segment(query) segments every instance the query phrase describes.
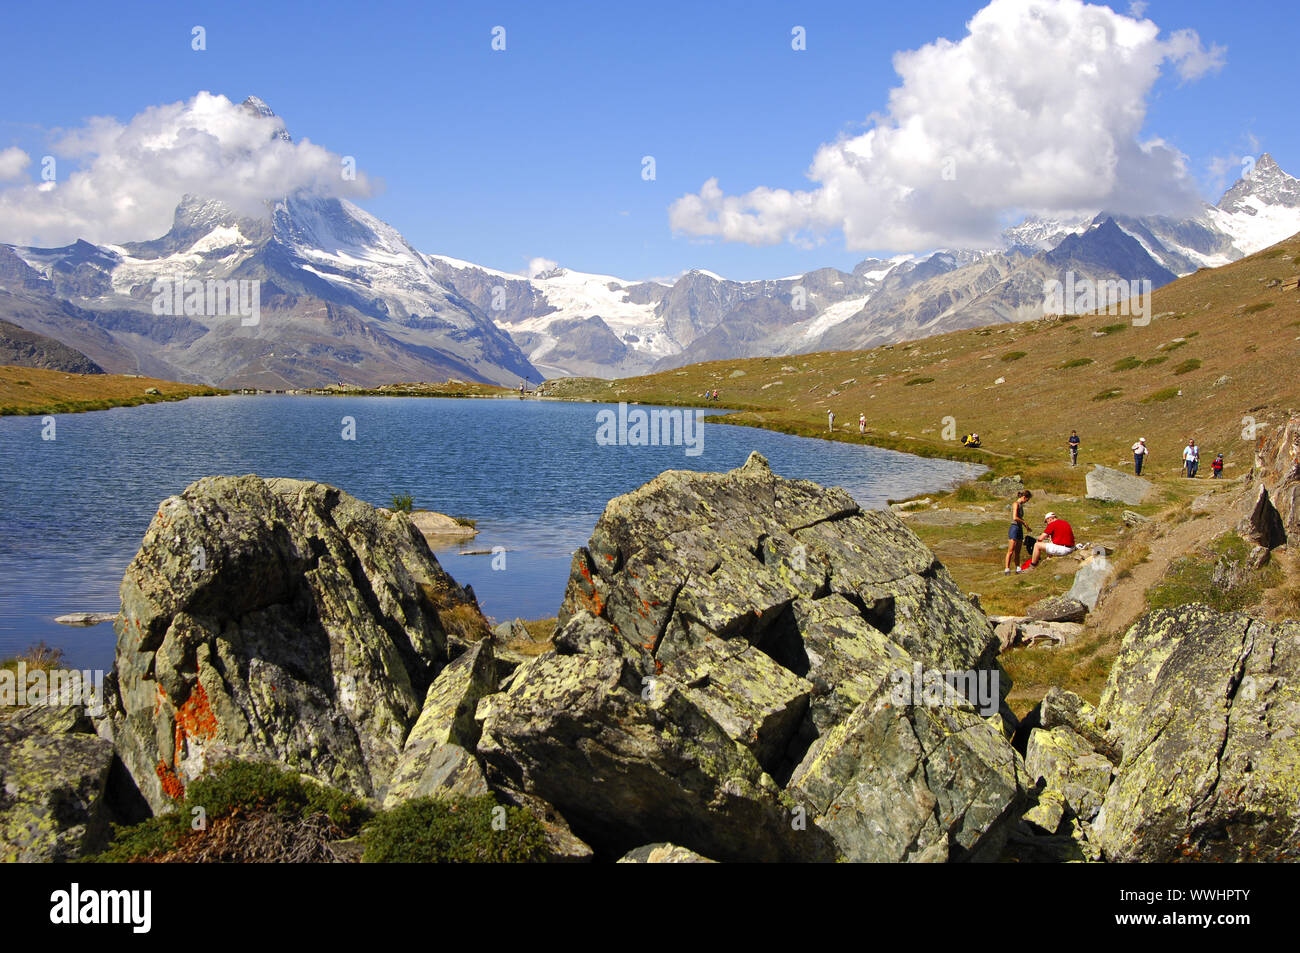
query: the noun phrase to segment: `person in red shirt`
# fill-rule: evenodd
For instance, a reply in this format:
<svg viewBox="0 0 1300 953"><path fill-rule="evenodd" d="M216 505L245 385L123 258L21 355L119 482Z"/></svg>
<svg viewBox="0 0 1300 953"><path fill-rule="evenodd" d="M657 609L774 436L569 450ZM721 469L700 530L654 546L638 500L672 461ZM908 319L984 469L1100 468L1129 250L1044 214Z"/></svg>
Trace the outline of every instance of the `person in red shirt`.
<svg viewBox="0 0 1300 953"><path fill-rule="evenodd" d="M1071 525L1066 521L1049 512L1046 516L1045 530L1039 537L1029 564L1029 569L1037 566L1040 560L1047 556L1063 556L1072 552L1075 546L1075 540Z"/></svg>

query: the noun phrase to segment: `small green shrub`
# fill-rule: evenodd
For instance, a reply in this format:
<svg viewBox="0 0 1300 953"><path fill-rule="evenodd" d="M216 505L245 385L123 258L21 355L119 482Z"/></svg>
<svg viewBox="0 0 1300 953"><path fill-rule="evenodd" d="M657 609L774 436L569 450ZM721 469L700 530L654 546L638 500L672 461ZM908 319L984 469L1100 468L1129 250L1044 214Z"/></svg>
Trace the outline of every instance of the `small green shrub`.
<svg viewBox="0 0 1300 953"><path fill-rule="evenodd" d="M1060 369L1070 369L1085 366L1093 363L1093 358L1074 358L1060 365Z"/></svg>
<svg viewBox="0 0 1300 953"><path fill-rule="evenodd" d="M1175 387L1168 387L1155 392L1143 398L1141 403L1154 403L1167 401L1179 396L1179 388Z"/></svg>
<svg viewBox="0 0 1300 953"><path fill-rule="evenodd" d="M464 862L541 862L548 858L545 835L538 820L529 812L520 808L498 805L490 794L481 797L457 799L425 798L408 801L376 817L362 830L363 862L377 863Z"/></svg>
<svg viewBox="0 0 1300 953"><path fill-rule="evenodd" d="M462 516L453 516L452 518L458 525L472 528L476 527L476 520L474 519Z"/></svg>
<svg viewBox="0 0 1300 953"><path fill-rule="evenodd" d="M1126 329L1129 325L1122 323L1105 325L1097 330L1101 333L1107 335L1115 334Z"/></svg>
<svg viewBox="0 0 1300 953"><path fill-rule="evenodd" d="M1090 399L1093 401L1102 401L1112 399L1121 396L1122 391L1118 389L1110 389L1097 393Z"/></svg>
<svg viewBox="0 0 1300 953"><path fill-rule="evenodd" d="M916 377L906 381L904 386L910 386L930 383L934 381L935 379L931 377Z"/></svg>
<svg viewBox="0 0 1300 953"><path fill-rule="evenodd" d="M1168 357L1164 355L1150 358L1142 362L1144 367L1150 367L1159 365L1167 361Z"/></svg>
<svg viewBox="0 0 1300 953"><path fill-rule="evenodd" d="M1253 304L1242 309L1242 314L1254 314L1259 313L1274 307L1275 302L1269 301Z"/></svg>
<svg viewBox="0 0 1300 953"><path fill-rule="evenodd" d="M1135 356L1129 356L1116 362L1112 366L1112 370L1117 372L1130 370L1142 366L1143 362Z"/></svg>
<svg viewBox="0 0 1300 953"><path fill-rule="evenodd" d="M356 833L371 813L364 803L347 793L304 779L299 774L269 763L233 761L219 763L206 774L192 781L174 810L129 827L115 825L109 846L100 854L86 859L93 862L130 862L163 855L179 847L186 836L191 834L191 821L196 808L201 808L209 826L218 819L261 812L273 813L287 820L299 820L315 815L324 815L346 835Z"/></svg>
<svg viewBox="0 0 1300 953"><path fill-rule="evenodd" d="M391 508L395 511L410 513L412 510L414 502L413 497L408 493L402 494L394 494L392 498Z"/></svg>
<svg viewBox="0 0 1300 953"><path fill-rule="evenodd" d="M1174 375L1181 375L1198 369L1202 366L1202 362L1197 359L1189 359L1176 366L1173 370Z"/></svg>
<svg viewBox="0 0 1300 953"><path fill-rule="evenodd" d="M1178 339L1162 345L1158 348L1159 350L1169 352L1186 345L1187 341L1184 339Z"/></svg>
<svg viewBox="0 0 1300 953"><path fill-rule="evenodd" d="M1026 356L1028 352L1016 350L1018 351L1009 351L1001 356L1001 360L1005 362L1012 362L1020 359Z"/></svg>

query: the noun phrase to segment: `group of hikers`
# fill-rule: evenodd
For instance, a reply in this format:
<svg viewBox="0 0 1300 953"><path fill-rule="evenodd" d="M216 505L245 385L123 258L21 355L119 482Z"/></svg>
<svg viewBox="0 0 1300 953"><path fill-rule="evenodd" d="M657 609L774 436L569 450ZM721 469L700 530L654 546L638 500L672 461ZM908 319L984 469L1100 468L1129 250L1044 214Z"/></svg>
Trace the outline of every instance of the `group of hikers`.
<svg viewBox="0 0 1300 953"><path fill-rule="evenodd" d="M719 398L719 392L716 388L711 390L706 390L703 395L703 399L708 400L717 401Z"/></svg>
<svg viewBox="0 0 1300 953"><path fill-rule="evenodd" d="M1191 437L1183 451L1183 475L1188 478L1195 478L1199 469L1200 450L1195 437ZM1146 444L1145 438L1141 438L1131 447L1134 457L1134 474L1140 476L1149 450ZM1223 454L1219 452L1212 462L1212 478L1217 479L1221 478L1224 465Z"/></svg>
<svg viewBox="0 0 1300 953"><path fill-rule="evenodd" d="M1197 471L1201 468L1201 449L1196 444L1196 438L1191 436L1183 450L1183 476L1195 480ZM1141 468L1147 460L1147 454L1152 451L1147 450L1147 438L1141 436L1132 448L1134 455L1134 476L1141 476ZM1215 481L1223 476L1223 454L1216 454L1210 466L1210 471Z"/></svg>

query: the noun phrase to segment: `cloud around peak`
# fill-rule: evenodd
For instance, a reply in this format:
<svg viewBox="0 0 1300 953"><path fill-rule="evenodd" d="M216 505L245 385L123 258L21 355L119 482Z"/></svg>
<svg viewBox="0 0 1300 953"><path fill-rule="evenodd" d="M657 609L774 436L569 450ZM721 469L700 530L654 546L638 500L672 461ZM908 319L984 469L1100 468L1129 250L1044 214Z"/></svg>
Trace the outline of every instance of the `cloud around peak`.
<svg viewBox="0 0 1300 953"><path fill-rule="evenodd" d="M52 142L55 175L53 183L25 181L0 189L0 241L25 244L60 245L82 238L98 243L150 239L167 231L177 202L187 193L224 201L245 214L260 214L266 201L304 190L335 197L362 198L373 193L376 184L359 170L352 177L341 156L306 139L290 141L279 118L235 103L221 95L201 91L187 101L149 107L124 123L112 117L93 117L77 128L58 132ZM31 157L18 148L0 150L0 182L21 179ZM63 175L60 165L74 170Z"/></svg>
<svg viewBox="0 0 1300 953"><path fill-rule="evenodd" d="M1141 139L1149 93L1164 69L1171 66L1183 81L1192 81L1223 66L1225 51L1216 45L1207 49L1193 30L1180 30L1164 38L1153 21L1123 14L1078 0L993 0L968 22L966 36L956 42L941 38L921 48L895 54L893 65L902 82L890 92L885 114L873 115L871 129L819 147L806 174L816 187L805 190L759 187L740 195L727 195L716 176L670 205L670 224L676 233L755 245L814 242L838 230L851 250L918 251L946 245L977 246L995 242L1009 215L1063 215L1114 207L1136 214L1193 212L1200 203L1183 154L1162 139Z"/></svg>

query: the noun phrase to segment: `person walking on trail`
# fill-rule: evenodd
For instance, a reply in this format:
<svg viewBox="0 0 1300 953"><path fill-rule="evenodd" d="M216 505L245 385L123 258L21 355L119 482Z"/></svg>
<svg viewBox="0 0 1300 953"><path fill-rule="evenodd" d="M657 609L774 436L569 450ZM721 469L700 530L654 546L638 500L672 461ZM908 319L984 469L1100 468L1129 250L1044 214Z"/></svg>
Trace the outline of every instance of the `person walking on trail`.
<svg viewBox="0 0 1300 953"><path fill-rule="evenodd" d="M1020 553L1025 534L1029 527L1025 517L1025 506L1032 497L1032 491L1024 489L1018 495L1012 506L1012 520L1008 534L1008 544L1004 566L1004 574L1010 574L1020 561Z"/></svg>
<svg viewBox="0 0 1300 953"><path fill-rule="evenodd" d="M1199 449L1195 442L1195 438L1191 438L1183 453L1185 476L1189 478L1195 478L1199 465Z"/></svg>
<svg viewBox="0 0 1300 953"><path fill-rule="evenodd" d="M1044 531L1039 537L1032 556L1028 562L1022 566L1020 571L1026 571L1035 568L1045 556L1064 556L1074 551L1075 543L1074 535L1070 524L1050 511L1046 516L1046 523Z"/></svg>
<svg viewBox="0 0 1300 953"><path fill-rule="evenodd" d="M1223 453L1218 453L1212 463L1212 479L1221 479L1224 464L1223 459Z"/></svg>
<svg viewBox="0 0 1300 953"><path fill-rule="evenodd" d="M1080 439L1076 430L1072 430L1067 443L1070 453L1072 467L1077 465L1077 461Z"/></svg>
<svg viewBox="0 0 1300 953"><path fill-rule="evenodd" d="M1131 448L1134 455L1134 474L1140 477L1145 458L1149 451L1146 445L1145 438L1140 438Z"/></svg>
<svg viewBox="0 0 1300 953"><path fill-rule="evenodd" d="M829 431L834 432L834 412L829 410L828 411L828 425Z"/></svg>
<svg viewBox="0 0 1300 953"><path fill-rule="evenodd" d="M866 424L866 420L865 413L860 413L859 420L859 431L861 435L865 435Z"/></svg>

